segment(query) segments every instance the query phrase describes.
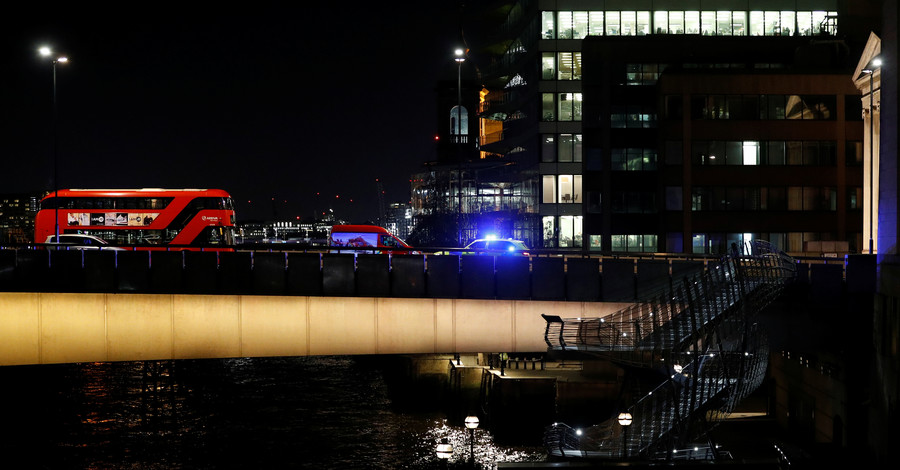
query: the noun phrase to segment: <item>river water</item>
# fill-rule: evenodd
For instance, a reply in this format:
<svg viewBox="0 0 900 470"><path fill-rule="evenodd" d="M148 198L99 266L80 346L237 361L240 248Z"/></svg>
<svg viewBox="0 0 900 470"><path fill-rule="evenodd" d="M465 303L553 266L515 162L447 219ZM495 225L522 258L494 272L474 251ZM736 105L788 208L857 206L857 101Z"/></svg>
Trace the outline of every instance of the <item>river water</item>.
<svg viewBox="0 0 900 470"><path fill-rule="evenodd" d="M254 358L152 362L96 363L0 367L0 460L5 468L90 469L211 469L218 468L413 469L442 468L435 454L436 444L445 438L455 447L449 468L469 468L470 452L477 468L496 468L498 462L533 462L547 459L543 449L534 445L534 436L525 436L522 444L505 439L499 445L489 429L477 429L472 442L466 428L449 422L437 395L423 396L414 403L402 403L392 397L389 375L376 358L341 357Z"/></svg>

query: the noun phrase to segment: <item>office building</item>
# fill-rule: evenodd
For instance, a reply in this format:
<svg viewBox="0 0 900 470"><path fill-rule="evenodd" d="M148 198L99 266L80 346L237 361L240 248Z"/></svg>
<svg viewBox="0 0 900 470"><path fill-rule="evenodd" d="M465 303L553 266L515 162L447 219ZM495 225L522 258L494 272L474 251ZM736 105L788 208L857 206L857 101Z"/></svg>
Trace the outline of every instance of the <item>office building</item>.
<svg viewBox="0 0 900 470"><path fill-rule="evenodd" d="M536 247L605 252L720 252L733 241L767 237L789 252L858 253L862 244L862 121L859 94L849 77L872 26L866 5L836 0L804 1L630 1L525 0L473 6L471 16L480 18L476 31L468 30L469 60L477 64L481 88L464 94L462 100L480 98L477 150L482 158L514 164L523 188L535 188L532 223L523 237Z"/></svg>

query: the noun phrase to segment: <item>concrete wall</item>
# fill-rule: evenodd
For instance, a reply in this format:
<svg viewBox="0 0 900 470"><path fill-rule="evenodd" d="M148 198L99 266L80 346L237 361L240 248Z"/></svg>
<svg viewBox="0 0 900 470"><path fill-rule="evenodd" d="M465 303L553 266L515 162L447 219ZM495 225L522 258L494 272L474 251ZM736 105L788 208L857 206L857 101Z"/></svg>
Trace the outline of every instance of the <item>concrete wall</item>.
<svg viewBox="0 0 900 470"><path fill-rule="evenodd" d="M510 352L545 352L543 312L565 317L604 316L626 306L619 303L540 301L350 297L85 293L49 293L17 292L0 294L0 365L204 358L367 354L420 354L497 351Z"/></svg>

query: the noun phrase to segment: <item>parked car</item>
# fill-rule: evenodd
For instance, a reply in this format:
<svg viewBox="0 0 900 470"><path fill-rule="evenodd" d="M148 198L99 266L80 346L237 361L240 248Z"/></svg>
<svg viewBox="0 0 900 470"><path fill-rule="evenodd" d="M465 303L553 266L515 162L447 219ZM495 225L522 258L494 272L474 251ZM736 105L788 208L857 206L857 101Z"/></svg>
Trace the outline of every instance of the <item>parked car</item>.
<svg viewBox="0 0 900 470"><path fill-rule="evenodd" d="M96 236L83 234L60 234L58 242L55 235L51 235L46 238L45 244L57 249L99 250L107 250L124 251L123 248L110 245L107 241Z"/></svg>
<svg viewBox="0 0 900 470"><path fill-rule="evenodd" d="M528 255L529 248L522 240L508 239L484 238L474 240L461 249L442 252L441 254L466 255Z"/></svg>

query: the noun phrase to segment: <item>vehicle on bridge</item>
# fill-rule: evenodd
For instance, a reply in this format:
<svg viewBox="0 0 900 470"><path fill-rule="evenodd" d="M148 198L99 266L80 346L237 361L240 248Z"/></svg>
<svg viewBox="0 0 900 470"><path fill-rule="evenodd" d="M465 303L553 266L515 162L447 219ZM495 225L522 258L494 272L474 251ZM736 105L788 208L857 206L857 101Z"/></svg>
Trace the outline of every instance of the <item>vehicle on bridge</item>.
<svg viewBox="0 0 900 470"><path fill-rule="evenodd" d="M351 253L379 253L402 254L416 253L413 248L384 228L379 226L371 225L334 225L329 236L329 246L332 252Z"/></svg>
<svg viewBox="0 0 900 470"><path fill-rule="evenodd" d="M42 199L41 206L35 220L35 243L47 243L59 230L60 238L73 234L93 236L108 242L113 246L130 247L140 250L233 250L235 214L232 198L226 191L217 189L173 189L146 188L142 189L66 189L52 192Z"/></svg>
<svg viewBox="0 0 900 470"><path fill-rule="evenodd" d="M54 249L60 249L64 250L68 249L79 250L107 250L120 251L125 249L123 248L111 245L107 241L93 235L77 234L60 234L58 242L56 235L51 235L46 238L45 244Z"/></svg>
<svg viewBox="0 0 900 470"><path fill-rule="evenodd" d="M496 256L503 255L522 255L526 256L529 254L527 245L521 240L487 237L482 239L477 239L471 242L461 249L457 250L444 251L438 254L463 255L492 255Z"/></svg>

